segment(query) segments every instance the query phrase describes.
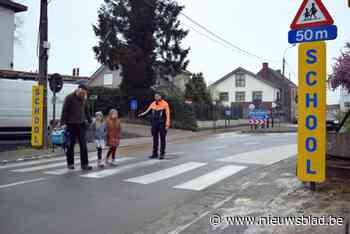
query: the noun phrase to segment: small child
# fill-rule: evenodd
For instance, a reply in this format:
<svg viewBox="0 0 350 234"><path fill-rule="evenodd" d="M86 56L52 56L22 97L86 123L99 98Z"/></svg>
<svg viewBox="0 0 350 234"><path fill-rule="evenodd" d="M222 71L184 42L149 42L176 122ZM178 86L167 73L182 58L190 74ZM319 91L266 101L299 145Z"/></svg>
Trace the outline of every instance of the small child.
<svg viewBox="0 0 350 234"><path fill-rule="evenodd" d="M113 109L111 109L107 118L107 145L109 146L109 150L107 154L105 159L105 163L108 164L116 165L115 163L115 159L117 147L118 147L120 142L121 124L119 119L117 110ZM110 161L110 156L112 159L112 161Z"/></svg>
<svg viewBox="0 0 350 234"><path fill-rule="evenodd" d="M105 167L104 166L102 159L102 151L105 146L105 142L107 130L106 125L104 122L103 112L96 112L95 116L95 120L92 127L93 128L94 136L96 144L97 153L98 159L97 163L97 167L101 168Z"/></svg>

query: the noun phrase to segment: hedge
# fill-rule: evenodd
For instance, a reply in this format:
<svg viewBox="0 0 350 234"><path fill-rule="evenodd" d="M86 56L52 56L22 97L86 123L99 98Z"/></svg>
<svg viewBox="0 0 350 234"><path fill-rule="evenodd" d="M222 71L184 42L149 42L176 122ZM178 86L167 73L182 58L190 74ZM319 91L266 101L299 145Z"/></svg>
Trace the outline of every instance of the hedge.
<svg viewBox="0 0 350 234"><path fill-rule="evenodd" d="M123 100L119 89L106 88L102 87L93 87L89 89L89 95L97 95L99 99L95 100L89 100L90 105L93 109L94 112L98 111L102 111L106 115L108 114L109 110L113 108L118 110L121 117L128 116L129 112L129 100ZM172 124L172 128L188 130L194 131L197 130L197 123L195 115L194 110L191 105L185 104L185 101L183 97L171 96L164 96L164 98L169 104L171 110ZM138 113L144 111L153 100L149 99L147 100L143 100L139 102L139 106ZM149 124L149 118L146 118L146 120Z"/></svg>

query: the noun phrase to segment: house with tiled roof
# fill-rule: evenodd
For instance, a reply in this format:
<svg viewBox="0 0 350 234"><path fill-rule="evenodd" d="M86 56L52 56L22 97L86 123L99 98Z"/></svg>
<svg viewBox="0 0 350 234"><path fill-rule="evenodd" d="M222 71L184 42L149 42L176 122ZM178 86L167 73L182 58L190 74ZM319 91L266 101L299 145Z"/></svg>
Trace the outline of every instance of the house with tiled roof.
<svg viewBox="0 0 350 234"><path fill-rule="evenodd" d="M122 75L122 68L116 70L112 70L107 66L101 65L91 77L88 83L88 86L93 87L119 88L123 78ZM154 87L157 90L165 93L178 92L185 92L186 84L191 80L192 73L186 70L184 70L174 77L163 77L157 76L157 78Z"/></svg>
<svg viewBox="0 0 350 234"><path fill-rule="evenodd" d="M297 114L297 86L290 80L283 75L280 70L275 70L269 67L268 63L263 63L262 69L256 74L264 80L273 83L280 93L280 98L277 103L278 107L284 112L287 120L291 122L295 121Z"/></svg>
<svg viewBox="0 0 350 234"><path fill-rule="evenodd" d="M280 98L280 91L277 85L272 82L261 77L239 66L238 68L224 76L209 86L211 92L214 100L216 100L222 105L233 108L235 112L241 112L236 116L242 117L246 117L249 111L249 107L252 103L257 108L267 110L271 110L273 106Z"/></svg>

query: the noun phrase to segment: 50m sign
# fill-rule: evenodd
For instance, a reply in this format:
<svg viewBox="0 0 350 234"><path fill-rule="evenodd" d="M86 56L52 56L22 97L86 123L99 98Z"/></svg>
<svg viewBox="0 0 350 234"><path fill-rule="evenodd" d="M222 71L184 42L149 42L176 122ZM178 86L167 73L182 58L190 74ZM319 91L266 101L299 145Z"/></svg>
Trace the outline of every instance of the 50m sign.
<svg viewBox="0 0 350 234"><path fill-rule="evenodd" d="M333 40L337 38L337 27L334 25L329 25L327 26L317 27L311 28L307 28L289 31L288 38L289 43L292 44L317 41Z"/></svg>
<svg viewBox="0 0 350 234"><path fill-rule="evenodd" d="M43 86L33 86L32 91L32 128L31 143L33 147L41 147L43 144L43 95L44 91Z"/></svg>

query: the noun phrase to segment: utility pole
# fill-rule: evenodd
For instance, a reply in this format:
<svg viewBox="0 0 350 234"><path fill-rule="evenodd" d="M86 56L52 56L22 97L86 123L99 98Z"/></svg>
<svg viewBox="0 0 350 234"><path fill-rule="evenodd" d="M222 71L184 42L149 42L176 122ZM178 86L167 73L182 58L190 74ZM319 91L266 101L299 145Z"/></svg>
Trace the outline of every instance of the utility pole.
<svg viewBox="0 0 350 234"><path fill-rule="evenodd" d="M48 8L48 0L41 0L40 16L39 31L40 35L39 58L39 85L42 85L44 90L43 105L43 117L42 115L43 121L43 148L48 148L48 135L47 102L47 84L48 62L48 51L49 47L48 38L48 16L47 12Z"/></svg>
<svg viewBox="0 0 350 234"><path fill-rule="evenodd" d="M286 60L284 56L283 58L283 62L282 69L282 74L284 78L285 75L285 70Z"/></svg>

